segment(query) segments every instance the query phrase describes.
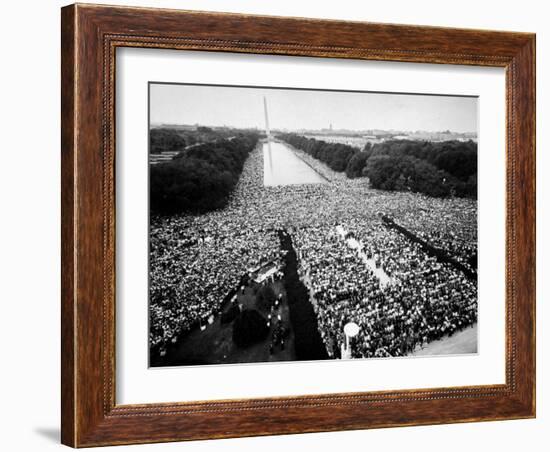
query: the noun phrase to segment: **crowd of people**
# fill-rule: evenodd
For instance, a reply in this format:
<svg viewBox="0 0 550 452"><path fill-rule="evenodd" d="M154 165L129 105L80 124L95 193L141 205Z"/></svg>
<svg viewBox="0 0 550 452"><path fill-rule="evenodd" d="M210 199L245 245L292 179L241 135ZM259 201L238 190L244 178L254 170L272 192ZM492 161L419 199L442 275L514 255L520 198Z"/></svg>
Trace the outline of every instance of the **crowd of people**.
<svg viewBox="0 0 550 452"><path fill-rule="evenodd" d="M275 232L242 227L243 219L238 215L223 215L223 219L216 213L200 216L183 216L153 219L150 231L150 332L150 345L163 347L182 333L205 321L212 315L219 314L226 296L234 289L238 287L244 278L262 264L273 260L279 257L279 243Z"/></svg>
<svg viewBox="0 0 550 452"><path fill-rule="evenodd" d="M276 232L282 228L290 234L299 260L300 276L310 291L321 335L330 357L338 358L343 341L343 326L350 321L356 322L361 329L353 344L353 357L406 356L417 347L471 325L477 321L477 284L450 265L439 262L398 232L387 228L381 220L381 214L389 215L413 233L469 265L477 247L477 202L469 199L436 199L417 194L372 190L365 179L347 179L344 174L335 172L310 156L297 150L297 154L328 179L330 183L263 187L263 155L261 144L249 156L231 199L225 208L202 215L185 214L152 218L150 236L150 344L161 348L211 315L219 313L225 296L253 269L280 256L280 244ZM388 276L390 283L382 285L379 275L380 270ZM336 231L339 224L344 226L348 235L344 238ZM349 237L355 238L360 248L349 247ZM371 265L365 265L365 255Z"/></svg>
<svg viewBox="0 0 550 452"><path fill-rule="evenodd" d="M473 324L477 318L477 284L449 265L440 263L433 257L428 256L418 245L409 241L400 234L381 225L372 226L371 221L354 220L348 236L352 233L360 247L350 248L348 239L337 234L335 225L324 230L303 228L294 231L295 242L301 258L301 272L310 287L322 336L330 356L338 357L344 340L343 326L351 320L359 325L360 333L354 341L353 357L371 357L404 356L427 343L453 333ZM366 265L361 257L365 255L372 258L390 278L390 284L383 284L372 268Z"/></svg>
<svg viewBox="0 0 550 452"><path fill-rule="evenodd" d="M405 227L410 231L435 247L445 251L473 271L477 271L477 203L463 198L457 198L449 205L439 198L420 197L417 202L417 207L414 211L406 211L399 217L399 224Z"/></svg>

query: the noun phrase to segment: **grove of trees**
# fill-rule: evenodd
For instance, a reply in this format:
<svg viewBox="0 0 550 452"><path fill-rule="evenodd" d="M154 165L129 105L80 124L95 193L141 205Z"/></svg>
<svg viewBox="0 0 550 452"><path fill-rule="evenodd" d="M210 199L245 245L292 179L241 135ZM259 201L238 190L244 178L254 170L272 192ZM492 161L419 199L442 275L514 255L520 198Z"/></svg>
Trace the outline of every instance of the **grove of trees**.
<svg viewBox="0 0 550 452"><path fill-rule="evenodd" d="M150 145L150 153L157 154L167 151L183 151L185 147L199 143L205 143L220 139L228 138L234 135L234 131L230 129L215 129L203 126L199 126L195 129L168 127L160 127L150 129L149 137Z"/></svg>
<svg viewBox="0 0 550 452"><path fill-rule="evenodd" d="M170 161L150 166L150 208L153 213L160 214L173 214L183 212L204 212L223 207L227 202L239 178L245 161L249 154L255 147L259 137L255 134L249 133L238 135L231 139L225 139L199 145L183 150Z"/></svg>
<svg viewBox="0 0 550 452"><path fill-rule="evenodd" d="M263 285L265 286L261 286L256 295L256 305L260 310L264 311L269 311L271 307L274 303L276 299L276 294L272 287L268 285Z"/></svg>
<svg viewBox="0 0 550 452"><path fill-rule="evenodd" d="M179 151L184 149L187 145L194 144L193 139L188 136L187 140L184 133L173 129L165 128L157 128L150 130L149 138L150 142L150 152L153 154L158 154L165 151Z"/></svg>
<svg viewBox="0 0 550 452"><path fill-rule="evenodd" d="M368 143L361 149L338 143L331 143L294 134L284 134L279 137L294 147L301 149L315 158L325 163L334 171L345 172L349 178L368 177L373 188L396 191L412 191L436 197L459 196L477 198L477 143L473 141L460 141L456 140L437 142L406 140L390 140L374 144Z"/></svg>
<svg viewBox="0 0 550 452"><path fill-rule="evenodd" d="M267 325L267 320L263 317L261 313L254 309L244 309L236 318L233 323L232 337L233 341L237 346L242 348L247 347L263 340L269 335L269 328Z"/></svg>

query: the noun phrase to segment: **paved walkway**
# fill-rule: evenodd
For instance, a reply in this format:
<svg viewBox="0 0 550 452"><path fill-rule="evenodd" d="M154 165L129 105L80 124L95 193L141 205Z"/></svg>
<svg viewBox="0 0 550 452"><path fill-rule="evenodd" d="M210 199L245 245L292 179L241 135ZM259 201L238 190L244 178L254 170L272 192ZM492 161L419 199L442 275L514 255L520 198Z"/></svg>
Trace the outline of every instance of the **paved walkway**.
<svg viewBox="0 0 550 452"><path fill-rule="evenodd" d="M477 353L477 323L470 327L469 327L450 336L431 342L427 345L414 351L411 356L449 355Z"/></svg>
<svg viewBox="0 0 550 452"><path fill-rule="evenodd" d="M366 265L372 270L374 274L378 279L381 287L384 287L392 282L392 278L380 267L376 266L374 259L369 259L362 249L363 247L362 243L353 238L351 238L344 240L349 248L357 251L359 257L363 262ZM336 228L337 233L344 239L347 233L341 225L337 225Z"/></svg>

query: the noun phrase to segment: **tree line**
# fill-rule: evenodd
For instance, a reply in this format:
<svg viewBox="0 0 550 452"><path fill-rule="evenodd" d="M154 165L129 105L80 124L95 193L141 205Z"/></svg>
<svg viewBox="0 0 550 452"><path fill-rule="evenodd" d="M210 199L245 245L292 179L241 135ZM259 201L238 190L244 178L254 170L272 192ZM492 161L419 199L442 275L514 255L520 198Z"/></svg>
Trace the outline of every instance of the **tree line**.
<svg viewBox="0 0 550 452"><path fill-rule="evenodd" d="M229 138L234 135L234 131L230 129L215 129L204 126L199 126L194 129L169 127L152 128L149 133L150 149L151 154L158 154L167 151L182 151L186 146L213 141L219 139Z"/></svg>
<svg viewBox="0 0 550 452"><path fill-rule="evenodd" d="M410 191L437 197L455 196L477 198L477 143L471 140L467 141L452 140L440 142L405 140L390 140L373 144L369 142L361 149L340 143L331 143L294 134L283 134L278 137L291 145L302 150L326 164L335 171L344 172L349 178L368 177L372 188L394 191Z"/></svg>
<svg viewBox="0 0 550 452"><path fill-rule="evenodd" d="M172 214L184 212L205 212L223 207L227 202L241 174L245 160L256 145L259 138L258 134L249 133L238 135L230 139L225 139L203 144L186 149L175 156L173 160L155 165L150 166L150 208L153 213L162 214Z"/></svg>

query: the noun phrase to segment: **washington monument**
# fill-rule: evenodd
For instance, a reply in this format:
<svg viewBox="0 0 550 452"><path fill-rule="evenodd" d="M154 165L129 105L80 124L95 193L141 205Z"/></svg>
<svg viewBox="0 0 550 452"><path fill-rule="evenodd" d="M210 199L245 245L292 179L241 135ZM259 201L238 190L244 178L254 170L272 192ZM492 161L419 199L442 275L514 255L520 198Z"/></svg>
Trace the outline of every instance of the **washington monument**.
<svg viewBox="0 0 550 452"><path fill-rule="evenodd" d="M269 125L268 113L267 102L265 95L263 99L264 103L265 123L266 132L267 140L270 141L271 139L271 135Z"/></svg>

